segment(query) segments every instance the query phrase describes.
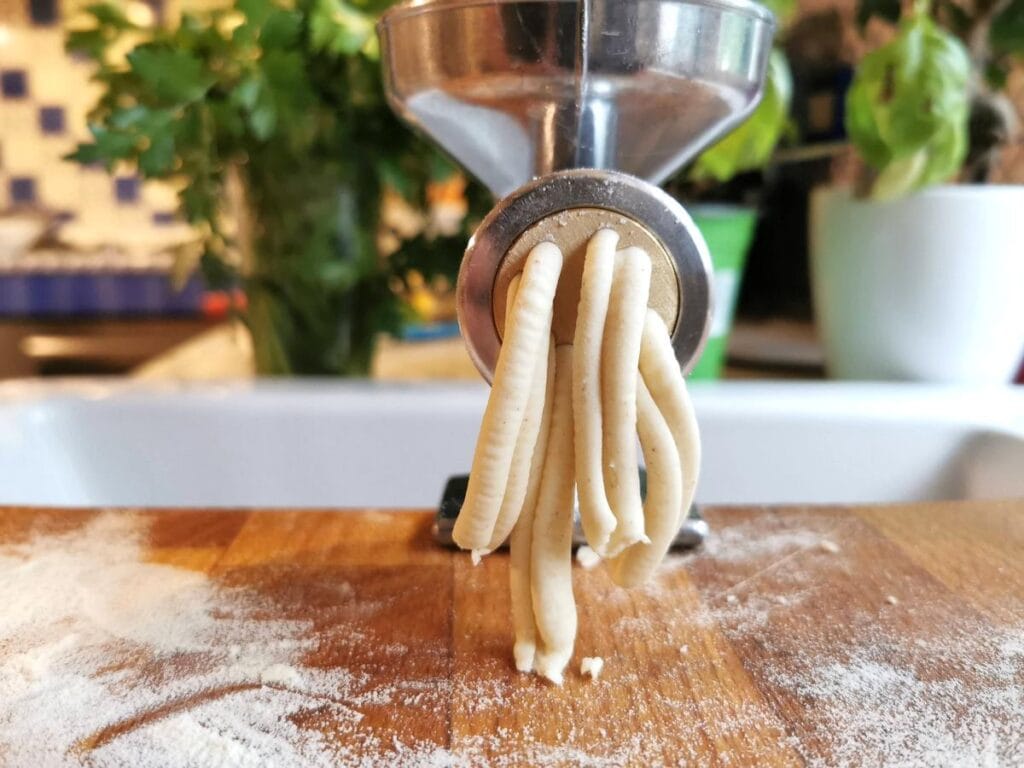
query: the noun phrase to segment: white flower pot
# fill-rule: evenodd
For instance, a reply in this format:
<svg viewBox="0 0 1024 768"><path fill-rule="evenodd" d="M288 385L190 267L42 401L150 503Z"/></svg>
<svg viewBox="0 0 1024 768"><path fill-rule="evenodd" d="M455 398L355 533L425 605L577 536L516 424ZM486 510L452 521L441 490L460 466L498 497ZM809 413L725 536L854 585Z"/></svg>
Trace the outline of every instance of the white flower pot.
<svg viewBox="0 0 1024 768"><path fill-rule="evenodd" d="M819 189L813 193L811 211L811 267L815 309L830 375L846 379L874 379L972 383L1004 383L1013 379L1024 354L1024 186L949 186L934 187L902 200L881 203L856 200L844 189Z"/></svg>

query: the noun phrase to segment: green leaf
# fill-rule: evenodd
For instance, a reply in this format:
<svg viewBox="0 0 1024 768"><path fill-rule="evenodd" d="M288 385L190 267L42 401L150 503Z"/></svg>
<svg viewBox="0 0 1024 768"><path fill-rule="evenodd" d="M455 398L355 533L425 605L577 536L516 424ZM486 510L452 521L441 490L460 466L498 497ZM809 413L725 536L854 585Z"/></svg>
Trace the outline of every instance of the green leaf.
<svg viewBox="0 0 1024 768"><path fill-rule="evenodd" d="M267 91L266 84L261 72L256 72L245 79L230 93L229 102L241 108L245 115L246 121L255 138L259 141L266 141L273 133L277 124L277 115L272 96Z"/></svg>
<svg viewBox="0 0 1024 768"><path fill-rule="evenodd" d="M990 27L989 40L991 49L994 54L1019 57L1024 56L1024 0L1011 0L993 19Z"/></svg>
<svg viewBox="0 0 1024 768"><path fill-rule="evenodd" d="M302 109L313 101L314 95L311 91L306 74L305 61L300 51L265 51L261 63L261 67L264 78L264 88L278 101L288 101Z"/></svg>
<svg viewBox="0 0 1024 768"><path fill-rule="evenodd" d="M149 178L160 178L166 176L173 168L175 157L175 143L172 131L168 127L149 136L149 145L144 151L140 153L138 162L139 168L143 175Z"/></svg>
<svg viewBox="0 0 1024 768"><path fill-rule="evenodd" d="M259 100L262 87L262 80L257 76L253 75L240 82L232 92L230 98L232 102L248 110L254 109Z"/></svg>
<svg viewBox="0 0 1024 768"><path fill-rule="evenodd" d="M183 49L170 49L151 46L139 46L127 55L132 70L157 99L164 103L175 104L185 104L202 99L217 78L206 69L203 62L191 52Z"/></svg>
<svg viewBox="0 0 1024 768"><path fill-rule="evenodd" d="M375 18L359 10L344 0L315 0L310 13L311 42L314 49L326 51L342 55L351 55L362 51L372 53L376 50Z"/></svg>
<svg viewBox="0 0 1024 768"><path fill-rule="evenodd" d="M85 7L84 11L95 19L100 26L108 26L120 30L133 30L138 28L135 24L131 22L118 5L111 3L94 3Z"/></svg>
<svg viewBox="0 0 1024 768"><path fill-rule="evenodd" d="M194 180L198 182L190 184L182 189L179 193L180 208L187 221L193 224L209 223L215 220L217 213L217 206L219 202L217 198L217 191L209 189L207 180L200 181Z"/></svg>
<svg viewBox="0 0 1024 768"><path fill-rule="evenodd" d="M87 6L84 10L85 15L91 18L92 23L87 26L72 28L65 41L65 47L68 52L84 55L101 64L105 63L105 55L116 41L120 40L125 32L136 32L140 29L128 19L118 6L110 3L100 3Z"/></svg>
<svg viewBox="0 0 1024 768"><path fill-rule="evenodd" d="M345 290L349 289L356 284L361 276L357 264L350 261L336 259L319 263L315 271L316 275L323 284L332 288Z"/></svg>
<svg viewBox="0 0 1024 768"><path fill-rule="evenodd" d="M127 158L133 154L138 140L134 135L110 129L102 125L95 124L88 126L93 138L93 144L96 149L97 157L94 159L110 162L115 160Z"/></svg>
<svg viewBox="0 0 1024 768"><path fill-rule="evenodd" d="M777 23L780 28L785 27L793 17L798 7L797 0L760 0L760 2L772 12L776 19Z"/></svg>
<svg viewBox="0 0 1024 768"><path fill-rule="evenodd" d="M289 146L294 149L306 146L315 130L317 95L314 91L308 78L305 59L300 51L272 49L265 51L260 63L262 80L259 98L250 113L249 122L258 140L266 140L278 130L283 130Z"/></svg>
<svg viewBox="0 0 1024 768"><path fill-rule="evenodd" d="M113 162L105 156L95 144L87 144L83 143L77 145L76 149L69 153L63 156L63 159L70 162L75 162L84 165L90 165L98 163L103 163L108 169Z"/></svg>
<svg viewBox="0 0 1024 768"><path fill-rule="evenodd" d="M299 13L282 9L277 9L268 16L263 24L259 37L259 41L264 48L285 48L293 46L297 43L302 21Z"/></svg>
<svg viewBox="0 0 1024 768"><path fill-rule="evenodd" d="M351 0L353 6L357 7L364 12L376 17L380 15L391 7L396 4L397 0Z"/></svg>
<svg viewBox="0 0 1024 768"><path fill-rule="evenodd" d="M248 122L255 138L259 141L265 141L270 138L273 134L277 125L277 116L272 103L268 101L261 104L250 112Z"/></svg>
<svg viewBox="0 0 1024 768"><path fill-rule="evenodd" d="M206 104L220 141L225 143L224 151L228 154L232 154L238 149L238 143L245 138L247 128L245 112L229 101L213 100L207 100Z"/></svg>
<svg viewBox="0 0 1024 768"><path fill-rule="evenodd" d="M909 155L897 159L886 165L876 178L872 188L872 198L882 201L896 199L909 193L921 185L928 165L928 153L924 148Z"/></svg>
<svg viewBox="0 0 1024 768"><path fill-rule="evenodd" d="M104 52L108 49L109 43L108 37L101 29L95 28L70 31L65 40L65 49L68 53L84 55L95 61L102 61Z"/></svg>
<svg viewBox="0 0 1024 768"><path fill-rule="evenodd" d="M130 157L139 146L143 148L137 158L140 170L147 177L160 177L166 174L174 164L174 114L166 110L149 108L141 105L114 109L106 120L110 130L93 131L97 144L106 153L112 156Z"/></svg>
<svg viewBox="0 0 1024 768"><path fill-rule="evenodd" d="M698 179L713 179L720 182L727 181L739 173L763 167L770 159L787 126L789 109L792 96L792 77L785 55L778 49L772 51L769 62L764 95L759 105L741 125L719 142L700 155L691 173Z"/></svg>
<svg viewBox="0 0 1024 768"><path fill-rule="evenodd" d="M879 173L874 194L890 197L911 192L928 184L947 179L958 171L965 156L969 105L970 60L961 42L922 14L905 21L894 41L864 57L846 98L846 128L851 140L865 161Z"/></svg>
<svg viewBox="0 0 1024 768"><path fill-rule="evenodd" d="M276 7L272 0L235 0L235 6L244 16L248 24L250 24L258 28L262 27L266 20L276 9Z"/></svg>
<svg viewBox="0 0 1024 768"><path fill-rule="evenodd" d="M109 125L114 128L123 130L135 127L146 120L150 116L151 111L148 107L138 105L130 107L117 109L113 111L108 119Z"/></svg>

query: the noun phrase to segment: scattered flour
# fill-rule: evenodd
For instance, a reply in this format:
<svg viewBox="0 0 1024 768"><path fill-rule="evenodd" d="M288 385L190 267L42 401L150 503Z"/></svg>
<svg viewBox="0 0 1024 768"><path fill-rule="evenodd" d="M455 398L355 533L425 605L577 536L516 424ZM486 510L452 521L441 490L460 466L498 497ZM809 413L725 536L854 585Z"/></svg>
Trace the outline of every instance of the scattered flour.
<svg viewBox="0 0 1024 768"><path fill-rule="evenodd" d="M170 765L210 768L261 766L439 768L660 765L669 748L680 765L702 765L701 734L708 733L734 751L719 751L720 764L752 762L741 747L750 732L766 734L767 746L793 750L813 768L879 765L918 768L1024 766L1024 623L1013 632L914 598L914 617L934 632L907 638L898 612L865 605L854 612L847 635L824 622L805 624L798 637L785 628L807 620L808 601L821 600L828 569L845 570L845 558L823 556L821 532L732 526L701 554L676 560L644 594L671 601L672 568L688 567L726 579L703 594L703 613L621 617L614 627L626 640L675 633L662 663L678 670L680 687L711 658L689 650L712 620L734 645L759 649L744 662L760 687L802 714L798 727L785 731L768 708L736 703L727 685L707 686L700 700L646 687L640 674L615 664L606 677L632 701L631 723L646 716L693 724L694 738L665 745L641 729L592 730L587 738L568 717L553 747L550 732L534 733L529 718L512 728L472 724L499 722L499 714L537 700L535 687L511 684L506 660L496 657L468 678L446 675L441 664L435 676L374 680L365 659L400 670L405 656L425 649L374 638L372 619L382 606L341 579L323 588L354 622L335 634L293 619L268 597L191 571L144 561L145 519L107 512L71 534L44 535L0 549L0 764L5 768L154 768ZM457 713L464 733L456 750L390 727L395 712ZM335 667L315 667L303 662L323 644L340 658ZM603 660L583 658L580 672L598 678ZM737 583L744 568L764 576ZM608 599L627 600L629 595L616 590Z"/></svg>
<svg viewBox="0 0 1024 768"><path fill-rule="evenodd" d="M296 728L288 718L308 708L324 706L309 694L334 695L358 682L354 676L339 670L312 671L297 667L298 658L312 646L301 638L310 628L304 622L257 620L259 606L249 594L215 585L203 574L141 560L141 523L129 514L107 512L72 534L41 537L0 550L0 745L1 764L10 768L127 765L253 766L270 764L335 765L318 732Z"/></svg>
<svg viewBox="0 0 1024 768"><path fill-rule="evenodd" d="M39 535L20 544L0 546L0 764L4 768L164 768L244 768L270 766L313 768L456 768L583 765L606 768L653 761L663 747L655 740L615 736L593 753L590 742L572 730L556 735L562 742L551 745L549 732L534 734L529 721L519 729L460 739L458 750L395 730L394 713L447 713L457 700L463 717L492 720L525 693L513 687L501 669L473 680L436 676L375 682L365 665L401 670L406 644L375 640L369 628L382 603L361 597L348 581L324 583L324 590L355 624L328 634L307 622L278 618L288 612L253 590L233 587L200 573L144 560L147 520L124 512L107 512L71 533ZM354 658L352 668L307 666L303 660L323 643ZM418 647L421 659L431 652Z"/></svg>
<svg viewBox="0 0 1024 768"><path fill-rule="evenodd" d="M820 547L824 537L818 532L801 528L785 527L770 528L766 530L756 522L748 525L732 525L727 528L713 530L701 548L694 553L696 557L713 559L717 562L727 564L743 563L764 558L771 558L788 553ZM691 556L670 555L669 563L685 566Z"/></svg>
<svg viewBox="0 0 1024 768"><path fill-rule="evenodd" d="M791 699L803 712L803 726L788 737L788 744L813 768L853 768L866 765L905 768L991 768L1024 766L1024 594L1010 600L1020 618L1016 625L1000 626L968 611L955 611L942 594L914 599L915 637L907 637L906 626L897 618L882 621L877 604L847 605L846 629L840 635L829 622L809 619L810 605L837 598L827 593L831 573L850 578L850 565L835 542L811 528L781 528L763 517L728 527L688 562L710 574L735 568L740 584L716 584L704 598L705 609L691 617L698 628L713 623L735 644L759 649L745 664L762 688L774 689L773 695ZM892 594L880 598L891 607L903 602ZM786 630L794 622L802 623L798 638ZM730 589L742 589L743 600L733 600ZM725 602L714 599L726 592Z"/></svg>
<svg viewBox="0 0 1024 768"><path fill-rule="evenodd" d="M585 657L581 659L580 674L589 677L594 680L598 679L604 666L604 660L600 657Z"/></svg>
<svg viewBox="0 0 1024 768"><path fill-rule="evenodd" d="M948 646L944 637L927 644L924 654L917 650L917 661L902 664L891 661L907 653L898 640L880 638L877 645L863 645L845 661L815 664L814 654L807 654L808 669L770 675L773 683L796 694L813 709L812 726L816 736L830 739L832 755L806 754L810 766L900 765L924 768L957 768L1024 765L1024 644L1019 645L1019 632L1012 637L975 637L969 641L974 669L964 669L963 646Z"/></svg>

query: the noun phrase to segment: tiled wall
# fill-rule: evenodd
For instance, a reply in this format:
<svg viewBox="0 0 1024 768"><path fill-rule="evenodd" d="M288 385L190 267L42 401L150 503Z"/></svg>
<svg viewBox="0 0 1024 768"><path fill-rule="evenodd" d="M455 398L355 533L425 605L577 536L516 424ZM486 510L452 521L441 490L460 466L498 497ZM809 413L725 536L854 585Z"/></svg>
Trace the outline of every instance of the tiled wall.
<svg viewBox="0 0 1024 768"><path fill-rule="evenodd" d="M63 52L63 19L77 10L80 0L0 0L0 210L43 209L61 219L61 239L82 251L106 245L137 253L158 250L188 237L190 230L175 219L175 192L169 186L151 183L143 184L127 169L111 176L102 168L82 168L61 158L88 135L85 115L97 97L97 87L89 82L90 65ZM162 2L137 3L135 10L154 17L167 11Z"/></svg>

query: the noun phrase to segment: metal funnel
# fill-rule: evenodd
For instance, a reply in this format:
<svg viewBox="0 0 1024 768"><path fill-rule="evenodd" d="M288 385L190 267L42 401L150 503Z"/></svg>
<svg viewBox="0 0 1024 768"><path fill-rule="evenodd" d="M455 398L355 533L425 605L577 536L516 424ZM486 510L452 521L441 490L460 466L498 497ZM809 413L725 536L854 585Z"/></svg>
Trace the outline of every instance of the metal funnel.
<svg viewBox="0 0 1024 768"><path fill-rule="evenodd" d="M380 24L386 89L393 108L423 130L501 198L536 176L570 168L619 170L658 184L743 119L759 100L774 27L770 12L750 0L416 0L386 12Z"/></svg>

